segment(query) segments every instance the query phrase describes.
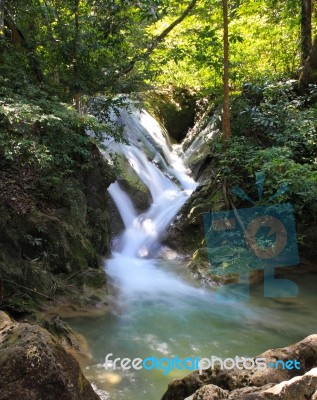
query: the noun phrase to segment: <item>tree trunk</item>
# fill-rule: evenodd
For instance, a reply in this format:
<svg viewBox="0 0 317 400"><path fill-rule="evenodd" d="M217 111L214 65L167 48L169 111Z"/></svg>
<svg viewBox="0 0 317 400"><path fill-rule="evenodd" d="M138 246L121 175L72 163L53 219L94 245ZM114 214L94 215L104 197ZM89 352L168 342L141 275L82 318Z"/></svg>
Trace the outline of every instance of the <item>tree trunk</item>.
<svg viewBox="0 0 317 400"><path fill-rule="evenodd" d="M312 43L312 0L301 0L301 57L301 66L304 66L306 60L309 55L311 49Z"/></svg>
<svg viewBox="0 0 317 400"><path fill-rule="evenodd" d="M0 0L0 40L3 40L5 36L4 28L5 24L4 25L5 15L4 16L5 8L5 0Z"/></svg>
<svg viewBox="0 0 317 400"><path fill-rule="evenodd" d="M79 21L79 12L80 0L74 0L74 23L75 27L73 45L72 57L73 71L73 76L72 78L73 82L72 87L73 85L73 97L75 101L75 107L78 112L82 111L81 110L80 92L79 75L78 53L79 39L80 30Z"/></svg>
<svg viewBox="0 0 317 400"><path fill-rule="evenodd" d="M75 108L79 114L80 113L81 113L82 108L81 105L81 97L80 93L75 93L74 96L74 102Z"/></svg>
<svg viewBox="0 0 317 400"><path fill-rule="evenodd" d="M230 116L229 91L229 35L228 28L229 24L228 17L228 0L223 0L223 12L224 32L223 36L224 58L223 75L224 97L223 112L222 121L223 135L225 140L227 140L231 137Z"/></svg>
<svg viewBox="0 0 317 400"><path fill-rule="evenodd" d="M36 57L34 44L30 44L22 32L17 26L15 21L5 4L4 3L5 16L4 23L5 25L11 33L11 41L17 48L21 48L21 51L25 51L27 56L29 60L30 66L33 71L36 78L39 82L43 82L43 76L40 65Z"/></svg>
<svg viewBox="0 0 317 400"><path fill-rule="evenodd" d="M299 90L302 94L306 88L307 88L309 84L317 84L317 35L316 35L313 42L308 58L307 58L301 73L299 80Z"/></svg>

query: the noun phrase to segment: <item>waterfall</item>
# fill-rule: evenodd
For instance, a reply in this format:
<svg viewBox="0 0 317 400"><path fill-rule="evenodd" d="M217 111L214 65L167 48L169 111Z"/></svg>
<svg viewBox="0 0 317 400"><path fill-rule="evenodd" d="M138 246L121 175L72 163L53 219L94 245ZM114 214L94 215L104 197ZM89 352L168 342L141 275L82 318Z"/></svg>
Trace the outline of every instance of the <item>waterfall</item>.
<svg viewBox="0 0 317 400"><path fill-rule="evenodd" d="M163 259L160 251L160 237L171 223L182 206L195 188L196 184L184 166L186 159L180 150L180 146L171 146L164 130L147 112L134 109L129 113L124 110L117 117L124 127L124 135L128 138L130 145L115 143L108 139L106 145L111 152L117 152L120 162L124 156L124 166L130 171L132 167L134 172L148 189L152 200L150 205L146 211L137 212L132 201L119 182L113 183L108 190L118 209L124 224L124 229L117 243L111 258L105 261L107 275L111 281L111 289L115 287L115 296L110 313L92 323L87 321L87 329L91 334L91 343L95 350L95 358L99 362L88 370L106 398L117 400L127 400L157 398L164 390L169 380L186 372L172 371L168 377L155 371L149 371L144 368L139 371L117 369L113 371L105 371L103 355L112 353L117 357L123 358L172 357L176 355L182 359L198 356L202 358L213 354L217 356L228 356L239 346L245 344L245 338L253 332L256 341L258 331L254 328L261 329L264 320L268 327L275 317L257 308L248 307L225 299L221 291L201 288L192 279L190 284L185 276L184 260L176 259ZM197 152L197 141L188 153L190 157ZM252 347L252 339L248 344L248 352ZM258 353L258 347L254 347L254 354Z"/></svg>
<svg viewBox="0 0 317 400"><path fill-rule="evenodd" d="M148 188L152 198L152 203L148 210L138 215L130 199L117 182L113 183L108 190L118 209L124 223L125 229L120 239L119 249L106 264L106 269L108 274L119 289L125 296L144 293L151 294L152 298L157 294L178 292L182 294L190 295L195 289L170 273L159 268L153 256L160 246L159 239L198 184L191 178L181 159L176 153L168 141L167 135L157 121L144 110L133 109L131 113L122 110L118 119L124 127L124 134L128 137L130 145L123 144L115 145L115 151L124 155L140 179ZM151 162L146 154L150 155Z"/></svg>

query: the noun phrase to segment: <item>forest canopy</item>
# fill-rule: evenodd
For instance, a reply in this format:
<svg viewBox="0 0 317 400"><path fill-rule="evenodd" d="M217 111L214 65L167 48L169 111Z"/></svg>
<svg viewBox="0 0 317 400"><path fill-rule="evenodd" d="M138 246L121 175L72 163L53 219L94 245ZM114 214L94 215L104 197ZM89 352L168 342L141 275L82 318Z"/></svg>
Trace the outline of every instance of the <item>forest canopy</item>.
<svg viewBox="0 0 317 400"><path fill-rule="evenodd" d="M222 37L223 33L222 2L218 0L196 0L180 2L173 0L105 0L2 0L0 9L2 58L7 56L9 48L13 46L26 57L26 61L36 80L47 83L57 89L61 97L67 100L85 95L125 93L155 86L186 87L203 94L210 94L221 87L222 81L223 51ZM235 0L229 2L230 82L231 90L239 90L242 84L251 80L261 81L285 76L294 78L298 76L301 57L301 21L303 9L297 0Z"/></svg>

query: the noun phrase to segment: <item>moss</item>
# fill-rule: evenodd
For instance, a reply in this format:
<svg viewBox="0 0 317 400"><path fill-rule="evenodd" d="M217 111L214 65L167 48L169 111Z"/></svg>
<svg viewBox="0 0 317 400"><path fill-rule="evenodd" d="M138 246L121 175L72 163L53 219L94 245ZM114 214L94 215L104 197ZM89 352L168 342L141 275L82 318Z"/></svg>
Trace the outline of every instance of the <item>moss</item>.
<svg viewBox="0 0 317 400"><path fill-rule="evenodd" d="M123 157L119 157L119 171L121 171L117 174L117 178L123 181L127 182L128 186L129 186L144 193L148 193L148 189L146 185L141 181L139 177L134 170L130 165L127 160Z"/></svg>
<svg viewBox="0 0 317 400"><path fill-rule="evenodd" d="M82 276L82 278L85 284L86 285L91 288L95 289L99 289L106 286L107 284L107 279L105 274L104 271L91 269L85 270Z"/></svg>
<svg viewBox="0 0 317 400"><path fill-rule="evenodd" d="M222 186L217 177L214 177L205 181L204 183L200 185L187 201L178 214L174 222L164 236L163 241L172 248L184 253L190 252L192 254L198 249L200 248L205 234L203 226L203 214L206 212L223 210L224 204Z"/></svg>
<svg viewBox="0 0 317 400"><path fill-rule="evenodd" d="M181 142L184 138L189 128L193 127L195 121L196 111L196 101L197 99L194 93L190 92L188 89L173 88L171 89L144 93L140 96L145 103L147 108L161 123L166 129L171 137L177 142Z"/></svg>
<svg viewBox="0 0 317 400"><path fill-rule="evenodd" d="M55 181L58 187L54 187L54 191L59 191L63 201L53 201L49 194L41 192L41 196L36 198L38 188L32 192L33 206L25 213L12 212L6 203L0 199L0 209L4 218L0 219L0 277L3 281L2 286L3 297L0 307L17 315L29 313L37 310L42 302L52 301L57 295L76 298L75 292L83 293L79 300L83 303L85 281L82 275L91 269L98 269L100 265L100 257L110 252L109 218L107 206L108 197L107 188L114 178L109 168L96 148L92 146L91 161L91 167L87 170L79 170L76 176L72 177L64 187L59 186L59 180ZM99 275L99 283L88 279L89 283L105 290L106 283L101 270ZM87 301L91 304L90 291L87 295Z"/></svg>

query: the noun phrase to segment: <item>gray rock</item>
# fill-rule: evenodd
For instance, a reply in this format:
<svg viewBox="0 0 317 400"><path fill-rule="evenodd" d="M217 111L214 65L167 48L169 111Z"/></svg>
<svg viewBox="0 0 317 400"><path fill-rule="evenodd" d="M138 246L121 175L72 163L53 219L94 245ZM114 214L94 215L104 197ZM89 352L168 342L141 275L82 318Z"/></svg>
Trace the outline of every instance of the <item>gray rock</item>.
<svg viewBox="0 0 317 400"><path fill-rule="evenodd" d="M229 392L226 390L224 390L217 386L211 384L209 385L203 386L202 388L197 391L196 392L193 397L193 400L219 400L228 399Z"/></svg>
<svg viewBox="0 0 317 400"><path fill-rule="evenodd" d="M176 379L170 383L166 392L163 396L161 400L182 400L194 394L199 389L208 385L215 385L222 389L231 391L233 393L234 390L245 388L236 394L243 396L249 395L254 397L241 397L242 400L261 399L252 394L258 388L261 390L266 390L279 383L292 380L295 376L301 376L317 366L317 334L314 334L295 344L284 348L274 349L269 350L255 358L265 358L267 363L274 362L278 360L285 362L288 360L297 360L300 364L300 370L294 369L291 370L278 368L279 369L271 368L258 369L254 368L249 370L243 369L222 370L218 368L206 370L201 375L196 371L182 379ZM280 398L278 397L264 397L269 395L265 394L263 399ZM310 379L308 374L305 383ZM285 400L291 399L291 397L285 397ZM298 400L296 396L292 400ZM234 400L240 397L233 397ZM194 397L193 400L199 400ZM208 396L205 400L209 400ZM317 385L314 390L317 390ZM311 400L311 397L306 398Z"/></svg>
<svg viewBox="0 0 317 400"><path fill-rule="evenodd" d="M199 388L203 386L205 382L204 379L204 374L200 376L197 370L183 379L175 379L170 383L166 392L163 396L161 400L182 400L196 392Z"/></svg>
<svg viewBox="0 0 317 400"><path fill-rule="evenodd" d="M230 400L302 400L306 400L316 398L317 394L317 368L314 368L304 375L295 377L287 381L284 381L276 385L266 385L265 387L259 388L255 387L251 388L238 389L232 392L228 398ZM204 400L212 400L208 396L201 399Z"/></svg>
<svg viewBox="0 0 317 400"><path fill-rule="evenodd" d="M0 400L100 400L99 396L95 393L90 384L82 373L76 360L69 354L65 350L51 334L38 326L25 323L17 323L11 320L8 315L0 311Z"/></svg>
<svg viewBox="0 0 317 400"><path fill-rule="evenodd" d="M226 390L224 390L214 385L206 385L195 392L195 394L185 399L186 400L317 400L317 368L314 368L302 376L298 376L278 384L268 384L261 387L247 387L235 390L230 393Z"/></svg>

